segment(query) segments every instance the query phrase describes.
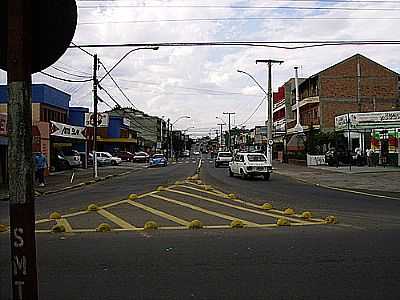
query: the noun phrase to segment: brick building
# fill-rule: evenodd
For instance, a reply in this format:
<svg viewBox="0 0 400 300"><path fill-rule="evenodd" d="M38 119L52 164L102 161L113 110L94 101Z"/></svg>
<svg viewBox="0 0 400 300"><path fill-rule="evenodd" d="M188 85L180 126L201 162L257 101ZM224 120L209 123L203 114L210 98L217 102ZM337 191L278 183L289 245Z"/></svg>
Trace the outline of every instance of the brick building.
<svg viewBox="0 0 400 300"><path fill-rule="evenodd" d="M342 114L350 112L365 112L399 110L400 106L399 96L400 80L399 74L360 54L356 54L308 78L299 84L300 108L300 123L306 131L312 126L323 131L334 131L335 117ZM288 132L293 134L293 129L296 123L296 115L294 112L293 120L288 122ZM292 112L296 111L295 99L293 96L292 101Z"/></svg>

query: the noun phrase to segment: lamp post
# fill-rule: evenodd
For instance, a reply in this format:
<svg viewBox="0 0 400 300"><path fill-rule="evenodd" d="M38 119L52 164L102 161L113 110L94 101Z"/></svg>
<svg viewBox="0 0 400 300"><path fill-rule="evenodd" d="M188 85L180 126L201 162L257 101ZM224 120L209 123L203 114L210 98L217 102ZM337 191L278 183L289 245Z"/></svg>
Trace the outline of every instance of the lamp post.
<svg viewBox="0 0 400 300"><path fill-rule="evenodd" d="M121 63L124 59L132 53L136 51L143 50L155 50L155 51L159 49L159 47L138 47L140 48L136 48L129 51L124 55L121 58L108 72L104 75L103 76L99 81L98 79L98 83L102 82L105 78L106 77Z"/></svg>
<svg viewBox="0 0 400 300"><path fill-rule="evenodd" d="M297 133L303 133L303 128L300 123L300 119L299 102L300 102L299 95L298 75L298 74L298 66L294 67L295 73L295 79L296 103L296 123L295 128L294 128Z"/></svg>
<svg viewBox="0 0 400 300"><path fill-rule="evenodd" d="M220 151L222 151L223 143L223 126L226 125L226 122L221 118L217 116L216 119L218 119L222 121L223 122L216 125L220 126Z"/></svg>
<svg viewBox="0 0 400 300"><path fill-rule="evenodd" d="M184 130L182 130L184 133L184 148L185 152L187 150L186 147L186 132L191 129L193 129L196 127L192 126L190 127L189 127Z"/></svg>
<svg viewBox="0 0 400 300"><path fill-rule="evenodd" d="M171 126L170 131L171 135L170 133L170 156L172 159L173 148L172 139L173 127L179 120L184 119L190 119L191 117L186 115L184 116L182 116L178 118L173 122L169 125Z"/></svg>

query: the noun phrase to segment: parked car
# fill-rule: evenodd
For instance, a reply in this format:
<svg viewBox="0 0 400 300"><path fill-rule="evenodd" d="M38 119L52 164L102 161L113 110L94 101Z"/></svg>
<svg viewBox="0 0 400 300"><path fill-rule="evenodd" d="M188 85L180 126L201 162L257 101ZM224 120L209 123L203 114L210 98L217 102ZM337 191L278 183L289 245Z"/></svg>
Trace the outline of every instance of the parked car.
<svg viewBox="0 0 400 300"><path fill-rule="evenodd" d="M240 152L235 155L233 160L229 164L229 176L240 175L244 179L249 178L247 177L263 176L265 180L269 180L272 172L272 165L267 161L267 157L263 154L257 153L240 153Z"/></svg>
<svg viewBox="0 0 400 300"><path fill-rule="evenodd" d="M190 157L190 151L189 150L185 150L182 152L182 156L185 157Z"/></svg>
<svg viewBox="0 0 400 300"><path fill-rule="evenodd" d="M89 153L87 162L87 166L86 167L94 166L93 165L93 155L90 153ZM86 155L86 153L84 152L79 152L80 157L82 164L82 166L84 166Z"/></svg>
<svg viewBox="0 0 400 300"><path fill-rule="evenodd" d="M79 152L75 150L69 150L65 149L57 153L62 156L63 156L68 163L69 167L72 168L80 167L82 163L81 160Z"/></svg>
<svg viewBox="0 0 400 300"><path fill-rule="evenodd" d="M150 156L145 152L137 152L134 154L133 161L136 162L140 162L144 163L149 162L149 160Z"/></svg>
<svg viewBox="0 0 400 300"><path fill-rule="evenodd" d="M220 151L222 152L218 152L217 156L215 160L215 167L217 168L222 165L224 165L228 166L230 161L232 160L232 153L230 152L224 152Z"/></svg>
<svg viewBox="0 0 400 300"><path fill-rule="evenodd" d="M122 161L122 159L118 157L113 156L108 152L97 152L97 156L102 158L109 159L111 165L117 165L121 163Z"/></svg>
<svg viewBox="0 0 400 300"><path fill-rule="evenodd" d="M200 153L199 151L195 151L194 150L193 155L197 156L201 154Z"/></svg>
<svg viewBox="0 0 400 300"><path fill-rule="evenodd" d="M166 167L168 163L168 161L166 157L162 154L154 154L150 159L149 163L149 167L154 167L161 166Z"/></svg>
<svg viewBox="0 0 400 300"><path fill-rule="evenodd" d="M111 165L111 160L108 156L104 155L100 152L98 152L96 153L97 159L96 158L98 167L99 166L102 166ZM93 157L93 153L89 153L88 161L89 160L94 161Z"/></svg>
<svg viewBox="0 0 400 300"><path fill-rule="evenodd" d="M128 151L117 151L119 152L114 152L113 155L114 157L118 157L121 158L122 161L133 161L134 155L134 154Z"/></svg>
<svg viewBox="0 0 400 300"><path fill-rule="evenodd" d="M62 171L70 169L69 163L68 162L65 158L65 157L59 154L55 154L55 155L51 157L50 164L50 172Z"/></svg>

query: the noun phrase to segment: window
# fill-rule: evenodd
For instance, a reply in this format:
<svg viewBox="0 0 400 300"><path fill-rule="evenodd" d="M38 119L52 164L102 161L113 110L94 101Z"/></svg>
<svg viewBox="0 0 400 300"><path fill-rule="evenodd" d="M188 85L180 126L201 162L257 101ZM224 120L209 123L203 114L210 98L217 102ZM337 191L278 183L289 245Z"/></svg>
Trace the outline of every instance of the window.
<svg viewBox="0 0 400 300"><path fill-rule="evenodd" d="M266 158L262 155L256 155L250 154L252 155L248 155L247 157L250 162L261 162L266 161Z"/></svg>

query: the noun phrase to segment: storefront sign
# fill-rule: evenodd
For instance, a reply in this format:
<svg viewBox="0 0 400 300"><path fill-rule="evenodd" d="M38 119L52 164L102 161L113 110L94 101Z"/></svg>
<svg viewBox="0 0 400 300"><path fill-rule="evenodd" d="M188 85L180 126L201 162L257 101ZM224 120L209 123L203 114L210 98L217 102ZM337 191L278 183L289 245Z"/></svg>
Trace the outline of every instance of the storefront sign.
<svg viewBox="0 0 400 300"><path fill-rule="evenodd" d="M96 126L101 127L108 127L109 121L109 115L106 113L98 113L97 117L98 125ZM93 127L94 123L94 114L92 113L85 113L85 126L88 127Z"/></svg>
<svg viewBox="0 0 400 300"><path fill-rule="evenodd" d="M307 166L313 166L324 165L326 164L325 159L325 155L311 155L307 154Z"/></svg>
<svg viewBox="0 0 400 300"><path fill-rule="evenodd" d="M123 125L129 127L130 127L130 119L128 118L123 118Z"/></svg>
<svg viewBox="0 0 400 300"><path fill-rule="evenodd" d="M86 139L85 135L85 131L86 131L84 127L73 126L65 124L52 121L51 120L50 127L50 135L52 136L56 136L75 139Z"/></svg>
<svg viewBox="0 0 400 300"><path fill-rule="evenodd" d="M5 113L0 113L0 135L7 135L7 114Z"/></svg>
<svg viewBox="0 0 400 300"><path fill-rule="evenodd" d="M335 126L336 130L340 130L347 129L347 118L349 115L349 125L350 129L368 129L379 128L395 128L400 127L400 111L389 111L385 112L380 112L358 113L352 113L344 115L338 116L335 119Z"/></svg>

